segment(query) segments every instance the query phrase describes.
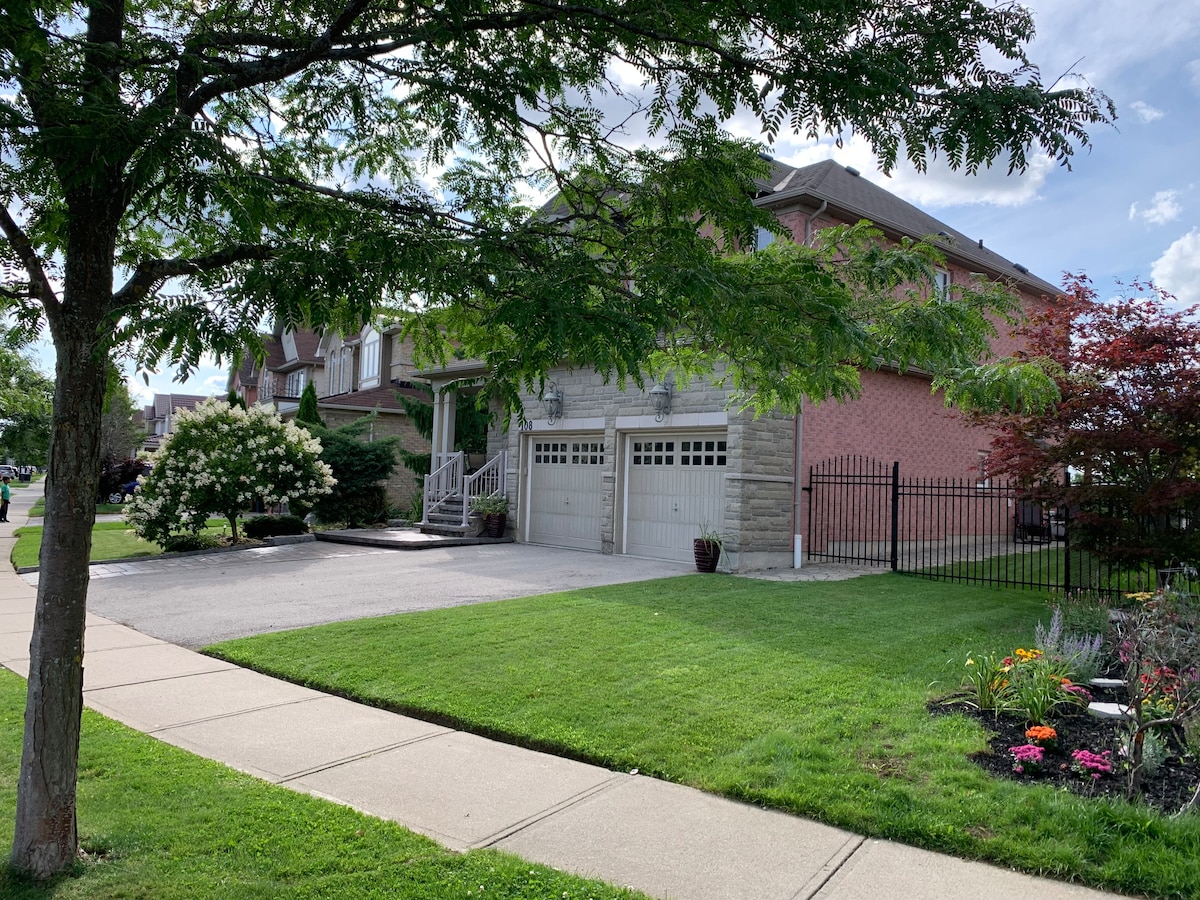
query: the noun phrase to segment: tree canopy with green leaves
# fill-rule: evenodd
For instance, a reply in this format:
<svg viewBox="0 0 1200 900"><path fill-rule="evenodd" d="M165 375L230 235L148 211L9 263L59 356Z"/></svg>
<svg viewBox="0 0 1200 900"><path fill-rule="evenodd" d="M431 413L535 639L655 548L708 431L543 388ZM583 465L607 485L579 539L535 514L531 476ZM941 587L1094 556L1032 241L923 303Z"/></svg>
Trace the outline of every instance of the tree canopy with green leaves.
<svg viewBox="0 0 1200 900"><path fill-rule="evenodd" d="M437 4L358 0L83 0L8 0L0 13L0 254L24 275L0 288L19 324L31 332L46 322L58 356L43 548L53 548L40 572L13 859L17 868L47 877L75 859L74 794L91 513L79 515L73 497L95 495L105 373L114 355L190 369L207 349L229 359L257 341L260 322L354 331L384 305L404 321L432 361L447 350L447 337L492 366L495 393L509 400L562 358L635 379L665 336L681 367L711 365L699 350L724 355L748 398L763 405L853 389L852 364L890 361L969 375L987 303L898 302L891 288L915 273L930 278L935 257L926 247L900 248L846 282L828 262L853 252L862 235L847 235L839 249L779 252L736 261L712 252L775 223L749 201L759 148L723 133L717 122L743 109L757 117L768 140L780 131L862 135L889 168L905 157L920 168L936 156L971 172L1000 158L1017 173L1038 153L1068 164L1092 125L1112 116L1107 99L1085 85L1047 86L1025 52L1034 22L1020 5L976 0L747 3L742 0L600 0L582 7L553 0L453 0ZM525 198L560 194L567 211L551 220ZM620 143L624 127L642 128L654 147L631 150ZM641 91L625 90L614 66L645 81ZM786 316L805 329L794 345L784 339ZM766 341L745 333L750 321L772 324Z"/></svg>
<svg viewBox="0 0 1200 900"><path fill-rule="evenodd" d="M41 466L46 462L50 439L52 403L54 384L52 380L39 371L33 361L7 340L8 334L0 330L0 460L14 459L18 464Z"/></svg>

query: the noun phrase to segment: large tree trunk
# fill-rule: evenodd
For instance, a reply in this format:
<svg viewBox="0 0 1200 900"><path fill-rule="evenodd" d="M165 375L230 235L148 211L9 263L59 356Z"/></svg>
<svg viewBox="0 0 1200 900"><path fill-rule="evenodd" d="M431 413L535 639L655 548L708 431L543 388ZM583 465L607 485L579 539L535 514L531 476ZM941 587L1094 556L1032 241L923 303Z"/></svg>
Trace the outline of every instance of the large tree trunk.
<svg viewBox="0 0 1200 900"><path fill-rule="evenodd" d="M56 383L37 602L31 643L25 727L12 858L14 867L41 879L69 870L77 857L76 782L82 704L84 638L89 557L99 475L99 440L107 361L99 330L102 312L111 301L112 241L92 237L84 259L69 253L63 303L49 318L57 354Z"/></svg>

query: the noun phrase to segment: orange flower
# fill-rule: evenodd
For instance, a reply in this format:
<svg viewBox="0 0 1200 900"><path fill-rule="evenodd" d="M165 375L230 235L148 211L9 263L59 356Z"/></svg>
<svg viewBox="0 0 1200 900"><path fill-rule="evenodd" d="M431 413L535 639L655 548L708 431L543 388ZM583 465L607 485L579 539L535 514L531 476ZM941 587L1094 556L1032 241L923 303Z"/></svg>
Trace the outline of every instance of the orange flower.
<svg viewBox="0 0 1200 900"><path fill-rule="evenodd" d="M1026 738L1033 742L1038 744L1052 742L1057 739L1057 732L1053 727L1047 726L1033 726L1026 730L1025 734Z"/></svg>

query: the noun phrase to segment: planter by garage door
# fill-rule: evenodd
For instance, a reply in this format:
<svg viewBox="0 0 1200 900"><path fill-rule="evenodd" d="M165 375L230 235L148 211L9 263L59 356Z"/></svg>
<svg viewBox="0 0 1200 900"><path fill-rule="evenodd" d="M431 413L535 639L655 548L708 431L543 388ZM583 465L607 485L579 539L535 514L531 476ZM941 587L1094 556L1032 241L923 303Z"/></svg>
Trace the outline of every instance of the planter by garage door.
<svg viewBox="0 0 1200 900"><path fill-rule="evenodd" d="M528 523L527 542L598 551L601 547L602 476L606 460L602 435L556 436L552 439L530 439Z"/></svg>
<svg viewBox="0 0 1200 900"><path fill-rule="evenodd" d="M626 484L624 534L624 552L631 555L685 562L693 562L693 540L698 536L701 524L720 532L724 524L726 453L726 433L672 434L627 436L626 441Z"/></svg>

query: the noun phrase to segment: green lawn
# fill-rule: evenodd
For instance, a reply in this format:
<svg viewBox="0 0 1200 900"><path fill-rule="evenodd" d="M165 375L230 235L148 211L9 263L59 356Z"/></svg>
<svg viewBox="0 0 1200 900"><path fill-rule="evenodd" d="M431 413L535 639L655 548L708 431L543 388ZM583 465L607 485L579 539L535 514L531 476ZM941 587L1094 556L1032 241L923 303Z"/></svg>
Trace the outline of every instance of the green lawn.
<svg viewBox="0 0 1200 900"><path fill-rule="evenodd" d="M158 545L141 539L131 532L129 525L123 522L104 522L93 525L90 561L109 561L158 555L164 551ZM17 568L38 565L43 530L42 526L23 526L14 532L18 539L11 556L12 564ZM227 531L228 526L224 519L209 519L206 531L217 534Z"/></svg>
<svg viewBox="0 0 1200 900"><path fill-rule="evenodd" d="M96 508L97 514L124 513L124 504L97 503ZM44 516L45 498L40 496L28 512L30 517Z"/></svg>
<svg viewBox="0 0 1200 900"><path fill-rule="evenodd" d="M923 573L941 577L980 582L1001 582L1032 584L1062 584L1068 569L1065 549L1060 542L1047 545L1028 544L1015 553L989 557L969 562L958 562L921 569ZM1071 584L1076 587L1083 585L1109 590L1126 591L1153 589L1157 579L1153 570L1114 574L1106 571L1098 558L1091 554L1071 551L1069 572Z"/></svg>
<svg viewBox="0 0 1200 900"><path fill-rule="evenodd" d="M0 846L6 849L0 867L0 895L8 900L127 900L132 897L159 900L319 898L323 900L485 898L532 900L639 898L643 895L572 876L495 851L452 853L400 826L269 784L192 755L84 710L79 773L79 828L82 846L93 857L71 877L41 887L17 878L7 866L7 851L12 841L25 686L21 678L0 669Z"/></svg>
<svg viewBox="0 0 1200 900"><path fill-rule="evenodd" d="M1200 815L1176 821L1143 808L1097 800L991 777L970 762L967 755L986 748L985 732L966 716L930 717L925 700L954 688L967 653L1027 645L1046 601L1036 595L885 575L842 582L789 584L707 576L694 576L339 624L232 641L210 649L215 655L343 695L560 754L653 775L819 819L851 830L1127 892L1164 897L1200 897Z"/></svg>

